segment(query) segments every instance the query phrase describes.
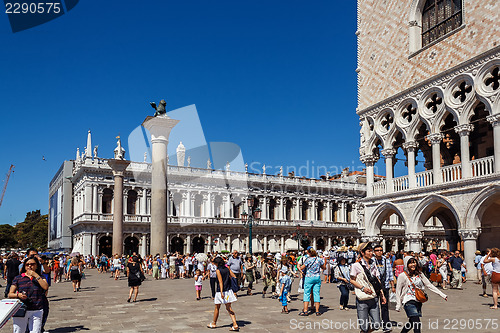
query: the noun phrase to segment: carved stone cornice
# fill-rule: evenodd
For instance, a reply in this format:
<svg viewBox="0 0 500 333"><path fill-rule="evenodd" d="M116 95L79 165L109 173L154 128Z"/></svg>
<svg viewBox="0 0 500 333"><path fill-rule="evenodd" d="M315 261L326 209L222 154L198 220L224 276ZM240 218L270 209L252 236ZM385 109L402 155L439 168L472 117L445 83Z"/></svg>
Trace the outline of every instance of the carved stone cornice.
<svg viewBox="0 0 500 333"><path fill-rule="evenodd" d="M364 164L371 164L373 165L378 159L378 157L377 156L372 154L373 155L364 155L360 157L360 161Z"/></svg>
<svg viewBox="0 0 500 333"><path fill-rule="evenodd" d="M491 123L493 127L499 126L500 124L500 114L495 114L486 117L487 121Z"/></svg>
<svg viewBox="0 0 500 333"><path fill-rule="evenodd" d="M422 239L423 235L424 234L420 232L417 232L413 233L409 233L405 235L406 239L410 241L410 242L414 242L419 241Z"/></svg>
<svg viewBox="0 0 500 333"><path fill-rule="evenodd" d="M459 125L454 128L455 132L461 136L467 136L473 131L474 127L472 124L461 124L463 125Z"/></svg>
<svg viewBox="0 0 500 333"><path fill-rule="evenodd" d="M396 154L397 153L395 149L391 148L389 148L381 150L381 154L386 158L393 158Z"/></svg>
<svg viewBox="0 0 500 333"><path fill-rule="evenodd" d="M404 142L402 146L407 151L415 151L418 147L418 143L415 141L406 141L408 142Z"/></svg>
<svg viewBox="0 0 500 333"><path fill-rule="evenodd" d="M458 232L463 241L470 240L477 240L481 232L480 230L476 229L468 229L464 230L459 230Z"/></svg>
<svg viewBox="0 0 500 333"><path fill-rule="evenodd" d="M428 135L427 134L426 139L428 139L433 145L436 144L440 144L444 137L442 133L433 133Z"/></svg>

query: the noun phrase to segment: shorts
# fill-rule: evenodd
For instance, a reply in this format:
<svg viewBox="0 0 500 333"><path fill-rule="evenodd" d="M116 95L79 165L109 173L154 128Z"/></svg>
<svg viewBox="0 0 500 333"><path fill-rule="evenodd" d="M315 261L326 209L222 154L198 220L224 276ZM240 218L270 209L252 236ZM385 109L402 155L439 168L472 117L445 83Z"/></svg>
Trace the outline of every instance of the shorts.
<svg viewBox="0 0 500 333"><path fill-rule="evenodd" d="M172 266L169 268L169 272L172 274L175 274L176 271L174 266Z"/></svg>
<svg viewBox="0 0 500 333"><path fill-rule="evenodd" d="M196 285L195 288L196 291L201 291L202 290L202 286L200 285Z"/></svg>
<svg viewBox="0 0 500 333"><path fill-rule="evenodd" d="M404 309L408 318L413 317L421 317L422 315L421 309L423 304L417 301L411 300L412 301L408 301L404 306Z"/></svg>

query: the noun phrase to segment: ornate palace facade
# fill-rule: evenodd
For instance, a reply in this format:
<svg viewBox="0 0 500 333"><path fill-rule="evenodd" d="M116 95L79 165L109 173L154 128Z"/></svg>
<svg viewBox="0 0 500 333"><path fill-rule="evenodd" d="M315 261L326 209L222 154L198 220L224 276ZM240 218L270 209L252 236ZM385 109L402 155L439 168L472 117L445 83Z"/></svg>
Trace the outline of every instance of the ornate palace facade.
<svg viewBox="0 0 500 333"><path fill-rule="evenodd" d="M404 227L399 231L410 243L410 249L418 251L439 233L444 234L450 249L464 249L468 267L473 267L474 251L499 245L500 233L500 111L500 3L496 0L433 0L387 1L358 0L358 114L360 118L361 134L360 156L367 169L367 197L361 201L365 206L364 226L367 238L382 238L387 234L386 223L393 218L399 220ZM385 160L385 180L375 181L373 177L374 167L380 159ZM403 161L406 174L394 178L394 168L401 168Z"/></svg>

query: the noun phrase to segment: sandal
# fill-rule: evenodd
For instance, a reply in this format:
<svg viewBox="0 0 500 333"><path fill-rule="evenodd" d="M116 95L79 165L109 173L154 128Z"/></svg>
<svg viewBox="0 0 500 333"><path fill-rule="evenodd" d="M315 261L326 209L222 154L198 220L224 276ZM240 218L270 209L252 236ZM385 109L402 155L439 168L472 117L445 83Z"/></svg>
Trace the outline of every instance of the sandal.
<svg viewBox="0 0 500 333"><path fill-rule="evenodd" d="M206 328L215 329L216 327L216 325L212 322L206 326L208 327Z"/></svg>
<svg viewBox="0 0 500 333"><path fill-rule="evenodd" d="M310 314L307 312L302 311L297 315L302 316L307 316Z"/></svg>
<svg viewBox="0 0 500 333"><path fill-rule="evenodd" d="M233 325L229 330L230 331L239 331L239 326L234 327Z"/></svg>
<svg viewBox="0 0 500 333"><path fill-rule="evenodd" d="M321 313L320 312L316 312L316 316L321 316Z"/></svg>

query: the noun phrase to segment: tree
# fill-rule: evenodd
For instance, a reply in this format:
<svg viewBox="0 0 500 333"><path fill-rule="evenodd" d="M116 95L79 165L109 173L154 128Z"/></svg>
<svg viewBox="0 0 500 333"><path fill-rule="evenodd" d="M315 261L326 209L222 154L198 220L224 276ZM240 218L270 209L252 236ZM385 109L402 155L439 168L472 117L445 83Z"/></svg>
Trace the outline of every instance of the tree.
<svg viewBox="0 0 500 333"><path fill-rule="evenodd" d="M24 222L18 223L15 228L16 230L16 238L18 243L21 248L33 247L37 249L45 249L47 245L48 215L41 215L40 210L35 210L37 211L27 212Z"/></svg>
<svg viewBox="0 0 500 333"><path fill-rule="evenodd" d="M6 248L17 247L16 232L15 227L11 225L7 224L2 224L4 225L0 225L0 247L2 248Z"/></svg>

